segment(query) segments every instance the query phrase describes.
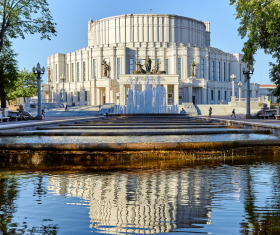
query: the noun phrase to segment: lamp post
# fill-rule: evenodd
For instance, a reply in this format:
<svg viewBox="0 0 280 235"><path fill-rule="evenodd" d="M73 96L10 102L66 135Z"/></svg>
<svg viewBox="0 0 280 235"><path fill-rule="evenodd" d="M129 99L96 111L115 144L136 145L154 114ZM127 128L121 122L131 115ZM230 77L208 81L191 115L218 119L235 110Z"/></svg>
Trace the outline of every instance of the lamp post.
<svg viewBox="0 0 280 235"><path fill-rule="evenodd" d="M232 79L232 92L231 101L235 100L232 98L235 98L234 91L234 81L236 78L236 77L233 73L230 78Z"/></svg>
<svg viewBox="0 0 280 235"><path fill-rule="evenodd" d="M45 118L42 116L41 97L41 75L43 75L45 71L45 69L43 66L41 70L41 68L39 63L38 62L36 69L34 66L32 70L35 75L37 75L37 79L38 95L37 115L36 119L38 120L42 120Z"/></svg>
<svg viewBox="0 0 280 235"><path fill-rule="evenodd" d="M239 101L241 101L241 88L243 84L240 82L238 83L239 91Z"/></svg>
<svg viewBox="0 0 280 235"><path fill-rule="evenodd" d="M251 115L250 112L250 75L253 74L254 70L254 68L250 69L252 68L246 70L243 66L243 73L246 77L247 81L246 80L247 84L247 110L246 114L245 119L249 119L253 117Z"/></svg>
<svg viewBox="0 0 280 235"><path fill-rule="evenodd" d="M63 75L59 78L62 80L63 84L62 98L62 99L64 103L64 98L66 103L65 95L64 82L66 79L67 78Z"/></svg>

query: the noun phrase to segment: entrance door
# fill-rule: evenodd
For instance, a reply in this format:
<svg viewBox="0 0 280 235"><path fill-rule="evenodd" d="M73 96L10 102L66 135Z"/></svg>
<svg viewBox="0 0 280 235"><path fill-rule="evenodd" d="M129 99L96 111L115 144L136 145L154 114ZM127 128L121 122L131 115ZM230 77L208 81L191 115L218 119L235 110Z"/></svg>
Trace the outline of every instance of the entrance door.
<svg viewBox="0 0 280 235"><path fill-rule="evenodd" d="M192 96L192 102L195 106L195 96Z"/></svg>

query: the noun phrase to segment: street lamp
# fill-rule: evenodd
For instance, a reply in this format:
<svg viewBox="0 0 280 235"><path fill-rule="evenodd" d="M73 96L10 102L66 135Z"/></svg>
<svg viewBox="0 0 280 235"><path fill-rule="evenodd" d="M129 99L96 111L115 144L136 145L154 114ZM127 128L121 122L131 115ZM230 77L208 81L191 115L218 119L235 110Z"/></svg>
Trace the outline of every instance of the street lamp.
<svg viewBox="0 0 280 235"><path fill-rule="evenodd" d="M64 98L66 103L65 95L64 82L66 79L67 78L63 75L59 78L62 80L63 84L63 88L62 97L63 102L64 100Z"/></svg>
<svg viewBox="0 0 280 235"><path fill-rule="evenodd" d="M236 77L233 73L230 77L232 80L232 92L231 101L233 101L233 97L235 97L234 92L234 81L236 78Z"/></svg>
<svg viewBox="0 0 280 235"><path fill-rule="evenodd" d="M241 101L241 88L243 84L240 82L238 83L239 91L239 101Z"/></svg>
<svg viewBox="0 0 280 235"><path fill-rule="evenodd" d="M247 81L246 80L247 84L247 112L245 118L245 119L249 119L253 117L251 115L250 112L250 75L252 75L254 71L254 68L250 69L252 68L246 69L243 67L243 73L246 77Z"/></svg>
<svg viewBox="0 0 280 235"><path fill-rule="evenodd" d="M41 68L39 63L38 62L36 69L34 66L32 70L35 75L37 75L37 79L38 95L38 100L37 115L36 119L38 120L42 120L45 118L42 115L42 111L41 102L42 104L41 97L41 75L43 75L45 71L45 69L43 66L41 70Z"/></svg>

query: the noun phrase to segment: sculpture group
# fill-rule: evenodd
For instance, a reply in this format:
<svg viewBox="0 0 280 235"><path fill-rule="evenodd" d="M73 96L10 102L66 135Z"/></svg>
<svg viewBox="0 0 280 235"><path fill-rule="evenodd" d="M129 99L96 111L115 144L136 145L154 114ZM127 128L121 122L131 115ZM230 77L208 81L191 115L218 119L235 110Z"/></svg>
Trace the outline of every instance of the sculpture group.
<svg viewBox="0 0 280 235"><path fill-rule="evenodd" d="M163 71L159 71L159 65L161 62L156 61L154 66L151 72L151 67L152 61L149 57L148 55L147 58L145 60L145 65L146 71L143 67L145 66L139 63L140 62L136 63L135 63L138 67L138 71L132 71L132 74L164 74L167 72Z"/></svg>

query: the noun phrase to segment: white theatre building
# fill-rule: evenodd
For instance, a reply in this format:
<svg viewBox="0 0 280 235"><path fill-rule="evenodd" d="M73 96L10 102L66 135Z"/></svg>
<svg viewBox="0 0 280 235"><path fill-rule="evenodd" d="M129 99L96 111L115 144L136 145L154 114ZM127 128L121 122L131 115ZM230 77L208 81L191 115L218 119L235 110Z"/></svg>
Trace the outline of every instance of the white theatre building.
<svg viewBox="0 0 280 235"><path fill-rule="evenodd" d="M136 63L145 64L145 60L148 56L152 60L151 71L154 67L156 62L160 62L158 71L165 71L165 74L149 74L150 79L160 77L161 85L165 87L167 92L166 97L169 105L174 104L181 104L185 102L192 102L196 104L219 104L222 99L224 104L228 103L232 96L239 97L238 83L242 81L241 97L246 98L246 87L241 69L245 66L241 60L243 55L239 53L231 54L210 46L210 23L176 15L162 14L129 14L110 17L95 21L89 20L88 25L88 46L71 53L63 54L58 53L47 57L48 75L48 85L52 87L47 95L46 99L58 99L63 95L61 76L65 76L65 93L68 103L75 102L76 105L97 105L107 103L126 104L127 92L133 79L137 77L141 84L141 90L145 90L147 74L132 74L132 71L139 71ZM259 97L259 84L251 84L251 98ZM104 77L104 60L109 66L108 75ZM236 77L234 84L234 94L232 94L232 82L230 77L233 73ZM195 65L193 77L191 75L191 64L194 60Z"/></svg>

